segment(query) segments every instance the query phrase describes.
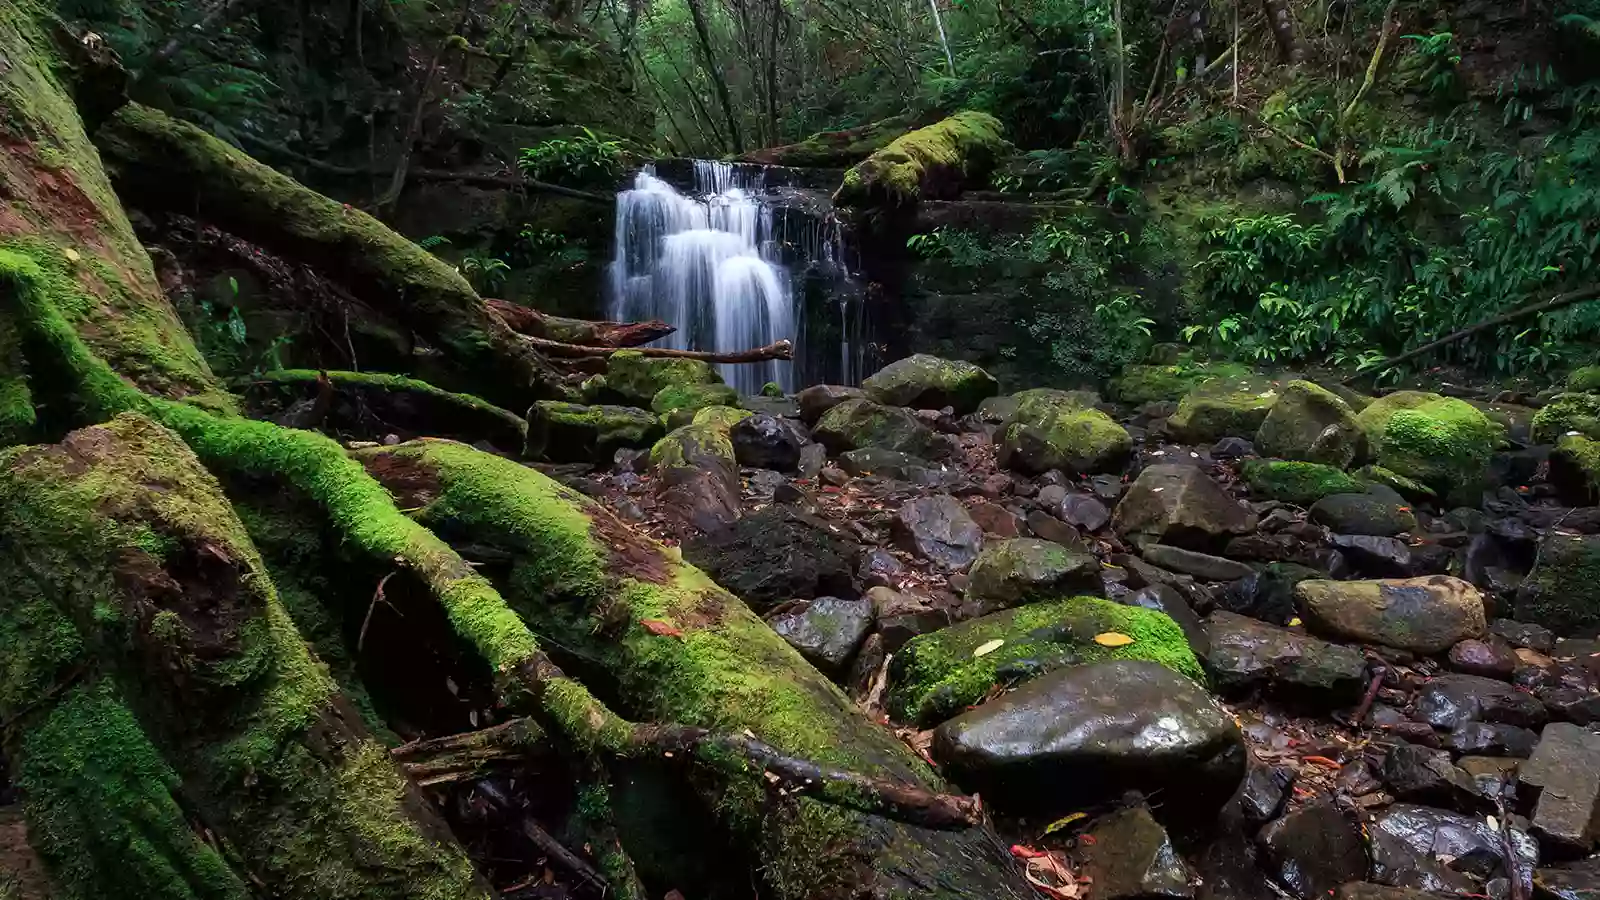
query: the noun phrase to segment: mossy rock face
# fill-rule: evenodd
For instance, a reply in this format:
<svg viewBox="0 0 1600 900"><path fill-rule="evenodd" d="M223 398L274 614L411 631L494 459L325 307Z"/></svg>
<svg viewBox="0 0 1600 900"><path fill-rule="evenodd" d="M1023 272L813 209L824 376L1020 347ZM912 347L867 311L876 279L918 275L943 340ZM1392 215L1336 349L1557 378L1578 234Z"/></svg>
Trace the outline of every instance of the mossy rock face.
<svg viewBox="0 0 1600 900"><path fill-rule="evenodd" d="M1360 493L1364 487L1358 480L1339 469L1332 466L1311 462L1272 460L1246 460L1240 469L1255 496L1308 507L1326 496L1343 493Z"/></svg>
<svg viewBox="0 0 1600 900"><path fill-rule="evenodd" d="M625 404L643 407L652 405L657 394L670 386L722 384L722 379L710 364L700 360L648 357L638 351L626 350L610 354L604 379L599 385L605 392L618 398ZM585 394L586 400L590 392L586 386Z"/></svg>
<svg viewBox="0 0 1600 900"><path fill-rule="evenodd" d="M553 462L609 462L618 448L649 448L663 433L658 417L642 409L613 406L586 406L556 401L539 401L530 409L529 456L541 456Z"/></svg>
<svg viewBox="0 0 1600 900"><path fill-rule="evenodd" d="M1600 366L1584 366L1570 373L1565 383L1566 391L1577 393L1600 393Z"/></svg>
<svg viewBox="0 0 1600 900"><path fill-rule="evenodd" d="M968 362L949 360L925 354L916 354L890 364L862 382L862 386L870 399L885 405L926 409L953 407L955 415L964 415L974 411L985 400L999 393L999 384L988 372Z"/></svg>
<svg viewBox="0 0 1600 900"><path fill-rule="evenodd" d="M1125 367L1117 378L1112 380L1109 393L1111 398L1121 403L1135 405L1153 402L1179 401L1192 390L1212 378L1240 379L1249 377L1253 372L1248 366L1231 363L1215 363L1211 364L1136 365Z"/></svg>
<svg viewBox="0 0 1600 900"><path fill-rule="evenodd" d="M1520 621L1537 623L1550 629L1561 637L1591 637L1600 627L1600 535L1575 535L1552 532L1540 542L1536 566L1520 587L1515 602L1515 618Z"/></svg>
<svg viewBox="0 0 1600 900"><path fill-rule="evenodd" d="M651 448L650 461L658 477L657 486L662 503L669 513L703 532L716 531L737 521L742 515L738 469L727 423L708 416L708 420L673 429ZM701 414L730 407L710 407Z"/></svg>
<svg viewBox="0 0 1600 900"><path fill-rule="evenodd" d="M977 602L982 613L997 611L1031 601L1071 594L1099 594L1102 590L1099 562L1093 555L1048 541L1031 538L1018 538L987 543L970 569L967 597Z"/></svg>
<svg viewBox="0 0 1600 900"><path fill-rule="evenodd" d="M1285 387L1257 431L1254 443L1257 451L1264 456L1326 464L1341 469L1348 467L1361 451L1363 436L1357 425L1355 412L1337 395L1311 382L1294 380Z"/></svg>
<svg viewBox="0 0 1600 900"><path fill-rule="evenodd" d="M1575 433L1591 439L1600 439L1600 394L1582 393L1566 393L1556 397L1535 415L1532 426L1532 438L1536 443L1553 444L1565 436Z"/></svg>
<svg viewBox="0 0 1600 900"><path fill-rule="evenodd" d="M695 412L691 424L698 426L707 425L726 431L739 422L751 417L755 414L744 409L727 406L709 406Z"/></svg>
<svg viewBox="0 0 1600 900"><path fill-rule="evenodd" d="M691 423L698 411L714 406L737 407L739 400L738 392L726 384L706 383L679 383L662 388L651 400L651 409L660 416L667 427L674 428Z"/></svg>
<svg viewBox="0 0 1600 900"><path fill-rule="evenodd" d="M1165 614L1084 595L1009 609L914 638L892 658L887 705L896 719L928 727L957 714L983 698L996 684L1024 681L1053 670L1106 659L1137 659L1158 662L1203 684L1203 673L1181 628ZM1096 635L1118 633L1134 639L1123 646L1105 646L1095 641ZM1002 644L978 656L976 651L996 641Z"/></svg>
<svg viewBox="0 0 1600 900"><path fill-rule="evenodd" d="M1357 480L1368 483L1383 485L1414 501L1431 501L1437 499L1437 492L1416 480L1408 478L1381 466L1375 465L1367 465L1353 473Z"/></svg>
<svg viewBox="0 0 1600 900"><path fill-rule="evenodd" d="M847 171L834 197L835 205L861 208L884 205L895 206L914 204L922 199L945 199L955 195L965 183L984 178L1009 146L1003 136L1003 128L996 118L983 112L963 111L939 122L904 134Z"/></svg>
<svg viewBox="0 0 1600 900"><path fill-rule="evenodd" d="M898 407L884 406L869 400L857 399L845 401L831 408L818 420L813 430L813 437L833 454L869 447L875 447L929 459L947 455L948 445L934 432L906 410Z"/></svg>
<svg viewBox="0 0 1600 900"><path fill-rule="evenodd" d="M1181 400L1178 410L1168 421L1170 432L1181 440L1194 443L1210 443L1225 437L1254 438L1281 394L1273 381L1261 376L1249 376L1241 378L1213 378L1194 388Z"/></svg>
<svg viewBox="0 0 1600 900"><path fill-rule="evenodd" d="M1549 480L1555 487L1562 502L1576 506L1592 505L1600 494L1600 442L1581 435L1571 435L1560 438L1549 460Z"/></svg>
<svg viewBox="0 0 1600 900"><path fill-rule="evenodd" d="M1132 450L1132 439L1126 430L1104 413L1083 403L1088 398L1083 393L1036 389L1014 395L1017 405L1002 435L999 451L1000 464L1035 474L1056 469L1073 473L1088 474L1120 471Z"/></svg>
<svg viewBox="0 0 1600 900"><path fill-rule="evenodd" d="M1407 396L1390 395L1380 399L1357 417L1377 464L1403 477L1412 479L1462 502L1473 500L1484 482L1490 458L1503 439L1504 431L1477 409L1462 400L1418 392L1399 392Z"/></svg>

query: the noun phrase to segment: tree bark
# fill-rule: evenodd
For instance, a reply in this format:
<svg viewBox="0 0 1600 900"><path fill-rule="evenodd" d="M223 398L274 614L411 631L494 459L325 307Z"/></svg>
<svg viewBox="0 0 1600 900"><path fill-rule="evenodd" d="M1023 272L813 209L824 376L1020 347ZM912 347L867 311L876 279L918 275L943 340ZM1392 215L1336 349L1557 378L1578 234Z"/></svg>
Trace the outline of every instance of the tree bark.
<svg viewBox="0 0 1600 900"><path fill-rule="evenodd" d="M494 298L488 298L485 302L513 330L524 335L570 344L617 348L636 347L669 335L676 331L675 327L658 320L639 322L615 322L599 320L580 320L547 315L534 309Z"/></svg>
<svg viewBox="0 0 1600 900"><path fill-rule="evenodd" d="M740 129L725 75L718 64L703 6L702 0L687 0L704 66L716 90L731 140L731 148L734 153L744 153L744 147Z"/></svg>

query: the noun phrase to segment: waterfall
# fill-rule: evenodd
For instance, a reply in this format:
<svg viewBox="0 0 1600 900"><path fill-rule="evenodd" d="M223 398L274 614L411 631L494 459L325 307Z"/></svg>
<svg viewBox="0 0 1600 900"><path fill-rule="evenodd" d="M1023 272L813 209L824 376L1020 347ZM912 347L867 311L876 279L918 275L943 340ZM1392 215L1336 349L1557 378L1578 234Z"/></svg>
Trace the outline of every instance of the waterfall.
<svg viewBox="0 0 1600 900"><path fill-rule="evenodd" d="M763 171L719 161L696 160L693 164L693 191L684 196L648 167L638 174L632 188L618 194L615 227L615 256L610 269L609 315L621 321L661 319L678 329L661 343L670 348L728 352L760 347L781 339L798 342L799 318L790 274L780 259L781 249L775 240L772 207L759 199L765 190ZM790 391L797 389L793 364L784 360L718 366L724 380L743 394L757 394L770 380Z"/></svg>

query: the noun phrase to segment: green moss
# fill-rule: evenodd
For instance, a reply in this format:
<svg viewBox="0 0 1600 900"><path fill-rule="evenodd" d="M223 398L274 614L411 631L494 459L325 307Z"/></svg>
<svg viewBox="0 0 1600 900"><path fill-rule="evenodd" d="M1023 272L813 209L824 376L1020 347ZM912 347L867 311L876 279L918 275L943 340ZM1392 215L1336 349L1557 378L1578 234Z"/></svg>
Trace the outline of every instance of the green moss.
<svg viewBox="0 0 1600 900"><path fill-rule="evenodd" d="M670 432L652 447L650 457L652 466L669 469L700 466L706 456L712 456L732 464L735 458L733 448L726 426L708 422L684 426Z"/></svg>
<svg viewBox="0 0 1600 900"><path fill-rule="evenodd" d="M1132 405L1140 405L1151 402L1177 402L1197 386L1213 378L1240 379L1249 377L1253 372L1248 366L1231 363L1192 363L1176 365L1138 365L1125 367L1119 376L1111 381L1109 392L1113 400Z"/></svg>
<svg viewBox="0 0 1600 900"><path fill-rule="evenodd" d="M1600 394L1586 393L1566 393L1556 397L1536 414L1532 423L1532 439L1538 443L1554 443L1567 435L1576 433L1592 439L1600 439Z"/></svg>
<svg viewBox="0 0 1600 900"><path fill-rule="evenodd" d="M766 382L761 389L761 395L770 398L782 398L786 396L783 387L775 382Z"/></svg>
<svg viewBox="0 0 1600 900"><path fill-rule="evenodd" d="M336 386L421 397L491 420L501 427L521 435L526 434L526 422L519 416L473 395L446 391L426 382L398 375L334 371L322 372L315 370L278 370L251 376L250 382L300 385L315 384L324 373Z"/></svg>
<svg viewBox="0 0 1600 900"><path fill-rule="evenodd" d="M642 406L650 406L658 393L669 386L721 384L722 380L710 363L694 359L649 357L636 350L621 350L607 357L607 368L603 383L597 386L607 393L618 396L626 403Z"/></svg>
<svg viewBox="0 0 1600 900"><path fill-rule="evenodd" d="M1600 393L1600 366L1586 366L1578 369L1569 374L1565 386L1567 391L1578 393Z"/></svg>
<svg viewBox="0 0 1600 900"><path fill-rule="evenodd" d="M1368 465L1353 473L1358 480L1385 485L1411 500L1427 500L1436 499L1437 495L1434 490L1418 482L1378 465Z"/></svg>
<svg viewBox="0 0 1600 900"><path fill-rule="evenodd" d="M1057 469L1071 473L1090 473L1116 471L1122 467L1132 449L1132 439L1128 432L1103 412L1082 403L1083 396L1068 392L1036 390L1015 394L1018 406L1002 436L1000 454L1004 464L1030 472L1042 472Z"/></svg>
<svg viewBox="0 0 1600 900"><path fill-rule="evenodd" d="M1536 558L1537 562L1519 591L1514 605L1515 617L1521 621L1537 622L1560 635L1593 634L1600 625L1600 536L1568 534L1552 531L1541 540Z"/></svg>
<svg viewBox="0 0 1600 900"><path fill-rule="evenodd" d="M1549 463L1549 481L1556 487L1563 502L1579 505L1592 505L1600 493L1600 442L1580 435L1569 435L1559 439L1551 455Z"/></svg>
<svg viewBox="0 0 1600 900"><path fill-rule="evenodd" d="M754 413L746 409L723 406L713 406L698 410L695 414L691 424L698 426L709 426L725 431L738 422L751 417Z"/></svg>
<svg viewBox="0 0 1600 900"><path fill-rule="evenodd" d="M917 202L933 179L958 183L963 179L984 177L1007 146L1000 121L984 112L962 111L935 124L904 134L848 171L840 188L835 195L835 203L843 206L897 205Z"/></svg>
<svg viewBox="0 0 1600 900"><path fill-rule="evenodd" d="M1245 460L1240 470L1254 494L1266 499L1271 499L1308 507L1325 496L1342 493L1360 493L1363 488L1359 481L1339 469L1324 464L1296 461L1266 460Z"/></svg>
<svg viewBox="0 0 1600 900"><path fill-rule="evenodd" d="M887 705L895 718L928 727L978 703L996 684L1027 679L1057 668L1109 659L1140 659L1160 663L1203 684L1204 675L1180 627L1165 614L1091 597L1070 597L1006 610L913 638L893 659ZM1134 641L1121 647L1105 647L1093 641L1096 635L1109 632L1123 633ZM997 639L1005 643L979 657L975 651Z"/></svg>
<svg viewBox="0 0 1600 900"><path fill-rule="evenodd" d="M661 389L651 400L651 409L660 416L667 427L678 427L692 422L699 411L711 407L736 407L739 400L738 392L726 384L671 384Z"/></svg>
<svg viewBox="0 0 1600 900"><path fill-rule="evenodd" d="M1369 455L1376 456L1381 452L1385 430L1394 414L1402 410L1412 409L1443 399L1442 395L1427 392L1411 391L1396 391L1375 400L1357 415L1357 424L1367 438Z"/></svg>
<svg viewBox="0 0 1600 900"><path fill-rule="evenodd" d="M1207 443L1229 436L1253 438L1280 397L1276 382L1259 376L1240 378L1217 377L1207 380L1189 391L1180 402L1177 412L1169 418L1168 425L1173 434L1182 440L1197 443Z"/></svg>
<svg viewBox="0 0 1600 900"><path fill-rule="evenodd" d="M1356 458L1365 441L1357 425L1354 411L1337 395L1311 382L1296 380L1287 384L1263 421L1255 436L1255 448L1264 456L1323 463L1342 469Z"/></svg>
<svg viewBox="0 0 1600 900"><path fill-rule="evenodd" d="M0 446L23 442L37 421L32 394L28 384L20 333L0 308Z"/></svg>
<svg viewBox="0 0 1600 900"><path fill-rule="evenodd" d="M1378 464L1407 478L1411 478L1460 500L1472 500L1484 482L1490 458L1504 438L1503 430L1471 405L1453 398L1445 398L1412 408L1396 411L1389 419L1377 459Z"/></svg>

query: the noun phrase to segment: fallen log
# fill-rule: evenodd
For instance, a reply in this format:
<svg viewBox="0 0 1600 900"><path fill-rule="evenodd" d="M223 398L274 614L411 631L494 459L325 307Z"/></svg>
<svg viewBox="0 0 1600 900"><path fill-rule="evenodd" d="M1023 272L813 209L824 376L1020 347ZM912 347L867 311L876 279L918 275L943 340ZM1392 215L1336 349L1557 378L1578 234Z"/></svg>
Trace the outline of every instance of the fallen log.
<svg viewBox="0 0 1600 900"><path fill-rule="evenodd" d="M648 357L690 359L714 363L730 364L749 363L776 360L791 360L793 356L793 344L787 340L780 340L760 348L732 352L696 351L646 347L594 347L570 344L538 338L525 337L530 344L549 356L556 357L606 357L620 350L628 349Z"/></svg>
<svg viewBox="0 0 1600 900"><path fill-rule="evenodd" d="M523 335L571 344L619 348L635 347L675 333L675 327L659 320L639 322L618 322L599 320L585 320L551 316L530 308L495 298L485 298L485 303L513 330Z"/></svg>
<svg viewBox="0 0 1600 900"><path fill-rule="evenodd" d="M309 391L316 387L319 413L304 420L284 420L280 424L316 429L335 409L332 393L344 394L360 400L364 407L349 415L336 416L334 426L357 427L367 423L357 421L365 411L380 420L377 425L412 435L446 436L469 442L484 440L507 452L520 452L526 436L525 419L472 395L446 391L426 382L397 375L320 370L275 370L252 376L236 385L245 388L275 385ZM323 384L333 389L324 395Z"/></svg>

